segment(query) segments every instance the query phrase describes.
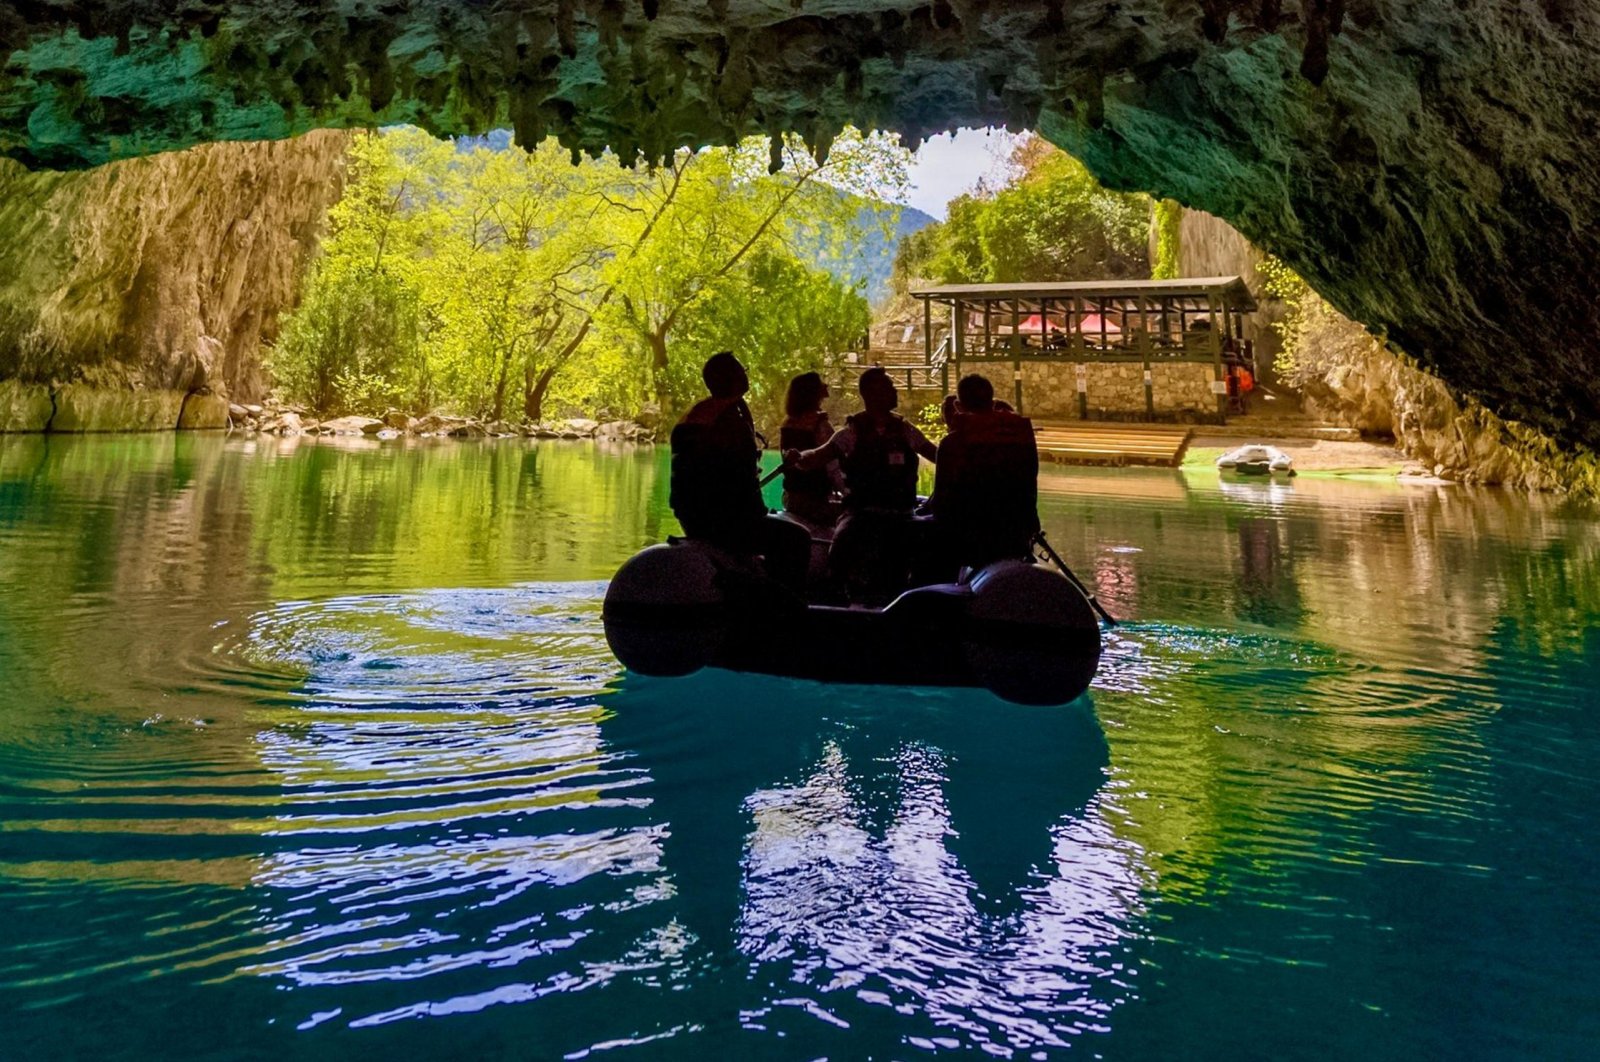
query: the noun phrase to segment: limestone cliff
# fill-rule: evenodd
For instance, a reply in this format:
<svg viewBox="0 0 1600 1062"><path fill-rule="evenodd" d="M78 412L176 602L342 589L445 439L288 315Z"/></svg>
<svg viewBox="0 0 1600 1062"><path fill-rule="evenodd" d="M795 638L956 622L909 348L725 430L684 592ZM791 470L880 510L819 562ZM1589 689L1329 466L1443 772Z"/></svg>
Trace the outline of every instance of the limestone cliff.
<svg viewBox="0 0 1600 1062"><path fill-rule="evenodd" d="M1600 494L1600 462L1588 449L1563 447L1534 427L1500 418L1475 399L1455 394L1449 386L1309 292L1294 306L1295 361L1284 370L1287 380L1302 390L1308 410L1367 433L1393 435L1399 448L1431 471L1454 480L1537 490L1571 490L1590 495Z"/></svg>
<svg viewBox="0 0 1600 1062"><path fill-rule="evenodd" d="M341 192L349 133L317 132L290 141L219 144L123 162L80 173L34 172L0 159L0 382L0 429L37 430L40 411L54 394L53 430L176 427L188 392L207 390L248 402L265 391L260 345L275 334L279 314L293 306L299 280L329 208Z"/></svg>
<svg viewBox="0 0 1600 1062"><path fill-rule="evenodd" d="M1179 277L1239 276L1250 289L1257 302L1257 311L1245 318L1243 327L1244 337L1252 342L1264 384L1276 383L1275 363L1282 346L1278 326L1285 312L1281 302L1268 293L1257 267L1269 257L1224 220L1201 211L1184 209L1173 204L1177 214L1177 222L1171 237L1175 244L1173 265ZM1156 262L1160 253L1158 224L1161 214L1159 209L1153 221L1150 239L1150 259Z"/></svg>
<svg viewBox="0 0 1600 1062"><path fill-rule="evenodd" d="M1456 480L1541 490L1568 489L1600 494L1600 465L1588 450L1559 447L1550 437L1529 426L1500 418L1475 399L1463 396L1380 338L1342 314L1308 288L1296 293L1288 305L1269 294L1260 268L1268 257L1223 220L1200 212L1184 210L1177 229L1175 263L1180 276L1240 275L1250 283L1264 307L1254 323L1258 357L1269 351L1276 360L1274 376L1300 392L1308 409L1332 421L1374 435L1392 435L1400 449L1432 471Z"/></svg>
<svg viewBox="0 0 1600 1062"><path fill-rule="evenodd" d="M611 147L657 159L676 146L786 129L804 133L822 150L844 121L920 134L965 124L1037 128L1115 188L1146 190L1226 218L1255 243L1286 261L1343 312L1383 331L1462 391L1566 440L1600 444L1600 179L1600 4L1578 0L536 0L461 3L450 0L184 0L76 0L0 5L0 152L36 166L76 167L210 140L283 137L312 128L413 122L443 133L475 132L510 123L525 144L554 133L575 150Z"/></svg>

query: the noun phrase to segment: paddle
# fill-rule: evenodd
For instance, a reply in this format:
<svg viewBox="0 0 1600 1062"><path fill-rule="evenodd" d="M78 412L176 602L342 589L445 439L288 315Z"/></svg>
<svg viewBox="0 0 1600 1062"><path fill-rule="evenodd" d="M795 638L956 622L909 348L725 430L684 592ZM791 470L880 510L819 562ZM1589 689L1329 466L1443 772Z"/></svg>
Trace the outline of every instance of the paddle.
<svg viewBox="0 0 1600 1062"><path fill-rule="evenodd" d="M1075 575L1049 543L1044 533L1041 529L1034 535L1034 541L1061 572L1084 595L1095 611L1106 623L1110 627L1118 626L1118 621L1099 603L1095 594Z"/></svg>
<svg viewBox="0 0 1600 1062"><path fill-rule="evenodd" d="M764 487L774 480L780 475L795 470L789 466L781 464L765 476L758 482L758 487Z"/></svg>

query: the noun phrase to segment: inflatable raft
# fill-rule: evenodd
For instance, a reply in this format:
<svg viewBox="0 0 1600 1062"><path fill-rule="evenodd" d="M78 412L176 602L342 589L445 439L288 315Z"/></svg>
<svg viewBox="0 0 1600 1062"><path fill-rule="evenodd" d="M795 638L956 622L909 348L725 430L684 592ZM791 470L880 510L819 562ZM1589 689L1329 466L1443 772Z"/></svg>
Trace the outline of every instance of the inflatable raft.
<svg viewBox="0 0 1600 1062"><path fill-rule="evenodd" d="M609 586L602 611L606 635L614 654L629 669L650 676L683 676L708 667L844 683L983 687L1012 702L1037 705L1065 704L1084 693L1095 673L1102 647L1097 617L1086 596L1064 575L1041 564L1005 560L980 570L966 582L910 589L881 609L810 604L743 562L701 542L682 540L646 548L623 565Z"/></svg>
<svg viewBox="0 0 1600 1062"><path fill-rule="evenodd" d="M1292 476L1294 472L1290 455L1275 447L1257 444L1249 444L1227 452L1217 458L1216 467L1222 471L1250 475L1286 474Z"/></svg>

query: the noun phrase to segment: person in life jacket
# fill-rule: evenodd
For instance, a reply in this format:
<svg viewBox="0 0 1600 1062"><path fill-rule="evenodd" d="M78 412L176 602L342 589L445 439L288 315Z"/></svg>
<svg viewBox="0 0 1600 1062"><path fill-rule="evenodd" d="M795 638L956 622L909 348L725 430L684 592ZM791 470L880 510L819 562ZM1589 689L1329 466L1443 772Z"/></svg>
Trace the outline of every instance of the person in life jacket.
<svg viewBox="0 0 1600 1062"><path fill-rule="evenodd" d="M963 378L957 388L959 414L952 418L951 429L938 448L935 483L930 505L946 567L978 568L998 560L1031 557L1033 539L1040 527L1037 511L1038 452L1031 422L995 402L991 382L976 373Z"/></svg>
<svg viewBox="0 0 1600 1062"><path fill-rule="evenodd" d="M768 573L796 591L803 586L810 550L809 536L800 526L770 515L763 500L759 480L760 444L745 397L750 384L744 367L731 352L722 351L707 361L701 374L711 396L695 405L673 429L670 442L672 457L669 503L688 538L699 539L736 554L762 556Z"/></svg>
<svg viewBox="0 0 1600 1062"><path fill-rule="evenodd" d="M934 460L937 450L916 426L894 413L899 395L885 369L876 366L862 373L858 386L865 407L819 448L785 451L785 464L804 472L819 469L837 459L843 472L846 489L843 514L837 524L829 559L831 569L844 581L853 600L881 604L908 583L911 564L911 520L915 505L919 456Z"/></svg>
<svg viewBox="0 0 1600 1062"><path fill-rule="evenodd" d="M821 405L830 393L819 373L807 372L797 376L790 382L785 403L786 417L780 428L780 446L783 451L803 451L820 447L832 437L834 429ZM837 462L831 462L826 468L807 471L791 468L786 469L783 480L783 507L789 513L815 525L831 529L839 515L839 506L833 499L834 493L843 489L843 477Z"/></svg>

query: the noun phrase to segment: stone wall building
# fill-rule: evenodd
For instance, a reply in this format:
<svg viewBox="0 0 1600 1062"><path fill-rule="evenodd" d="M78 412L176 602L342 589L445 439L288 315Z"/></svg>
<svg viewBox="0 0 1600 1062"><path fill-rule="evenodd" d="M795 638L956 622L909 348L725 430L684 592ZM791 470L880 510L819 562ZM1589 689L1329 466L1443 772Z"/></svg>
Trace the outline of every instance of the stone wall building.
<svg viewBox="0 0 1600 1062"><path fill-rule="evenodd" d="M1174 280L991 285L944 285L912 292L924 302L924 353L928 363L952 389L959 376L975 372L991 380L996 394L1037 420L1159 421L1193 423L1225 421L1229 409L1228 381L1248 359L1245 322L1255 308L1254 296L1237 276Z"/></svg>

